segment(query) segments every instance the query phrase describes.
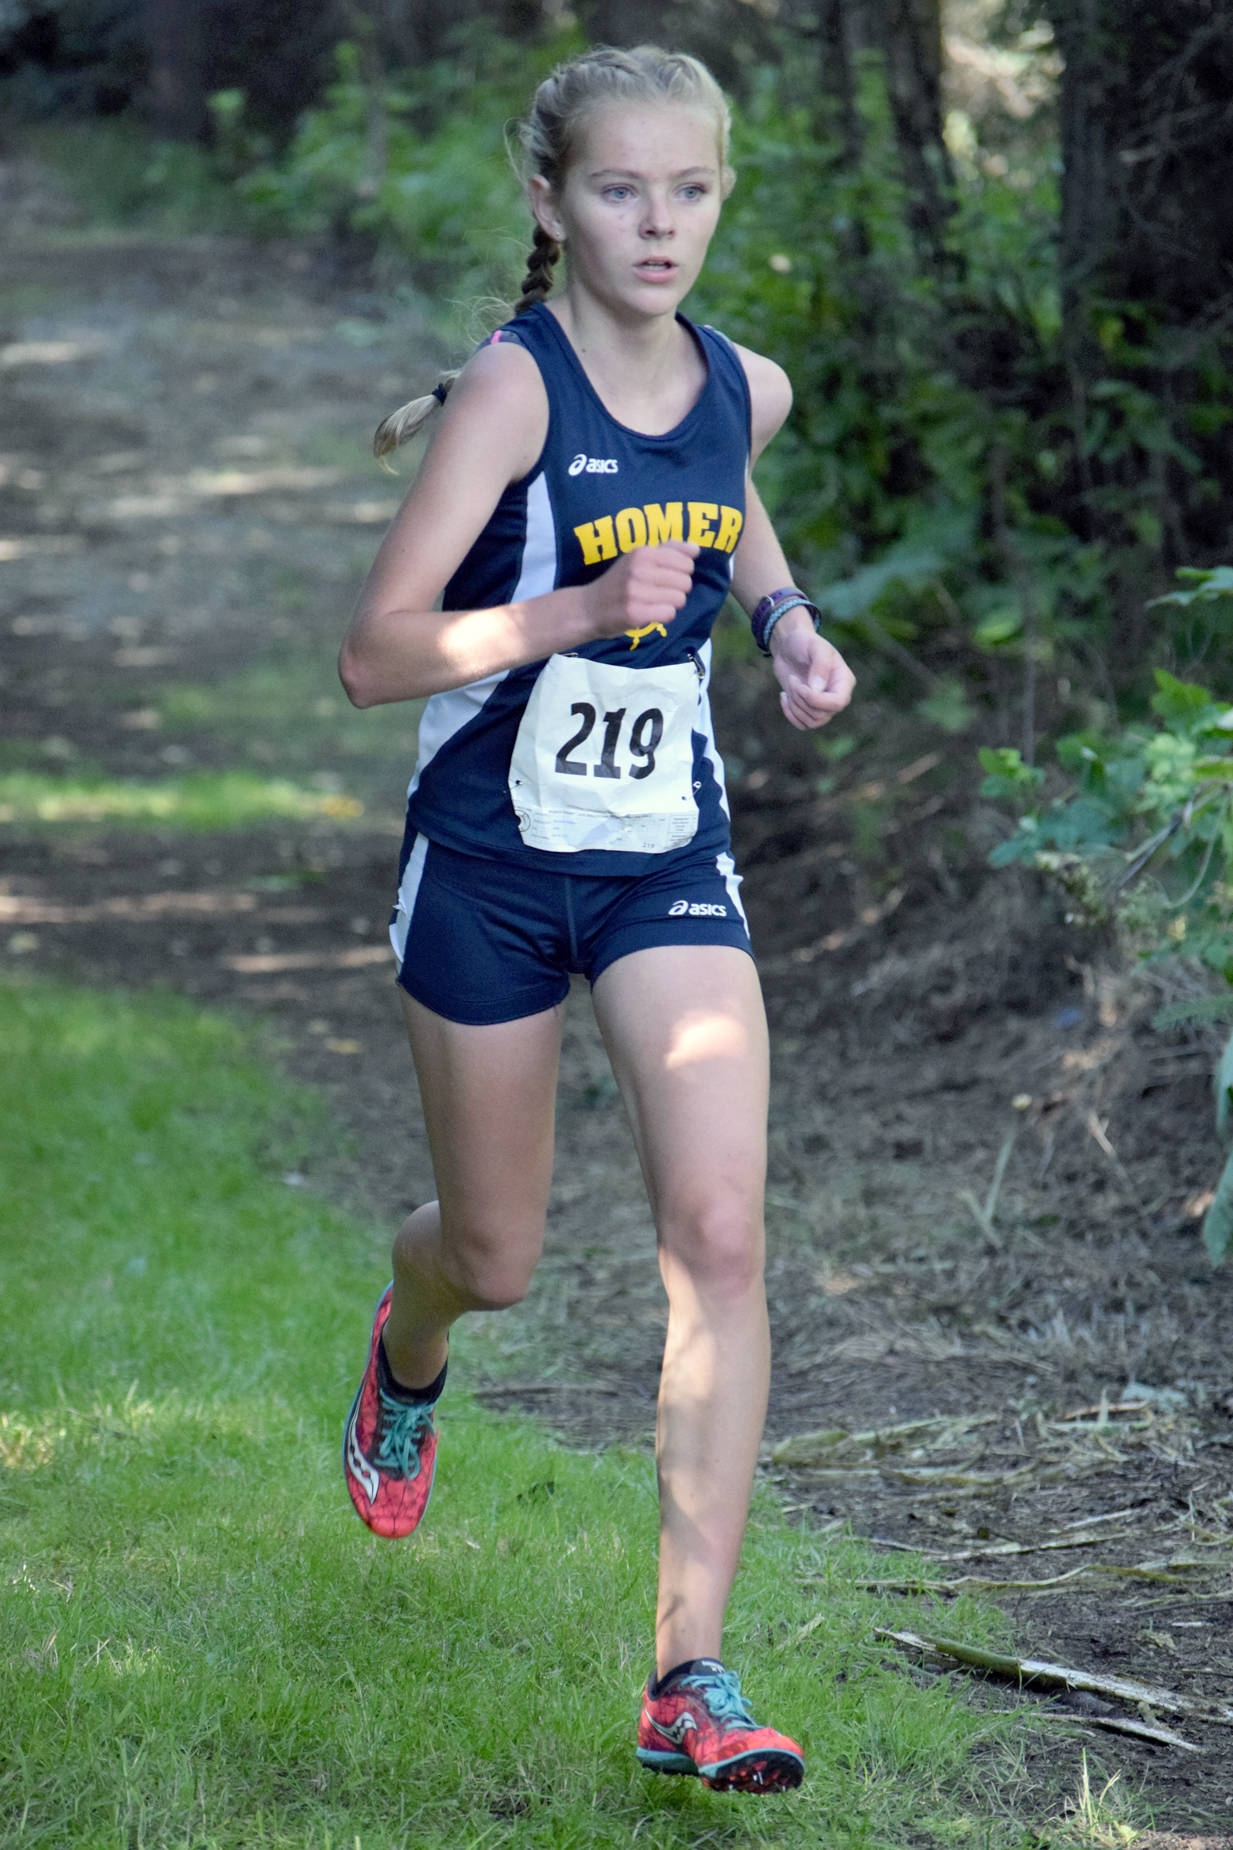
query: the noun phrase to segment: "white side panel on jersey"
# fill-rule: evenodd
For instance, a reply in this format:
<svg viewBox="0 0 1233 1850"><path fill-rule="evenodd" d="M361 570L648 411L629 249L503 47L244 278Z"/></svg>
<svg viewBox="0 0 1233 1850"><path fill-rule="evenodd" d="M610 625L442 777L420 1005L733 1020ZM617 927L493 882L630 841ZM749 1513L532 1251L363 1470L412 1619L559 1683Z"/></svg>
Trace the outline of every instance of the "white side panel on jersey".
<svg viewBox="0 0 1233 1850"><path fill-rule="evenodd" d="M427 766L447 742L474 718L510 671L502 672L428 698L419 724L417 764L407 792L408 800L414 793ZM515 602L555 589L557 565L556 529L545 476L541 473L528 489L526 531L518 580L510 601Z"/></svg>
<svg viewBox="0 0 1233 1850"><path fill-rule="evenodd" d="M736 873L734 859L730 853L725 852L716 858L717 869L724 881L733 906L748 930L748 921L738 893L743 878Z"/></svg>
<svg viewBox="0 0 1233 1850"><path fill-rule="evenodd" d="M514 603L555 589L557 568L557 544L555 523L545 475L541 473L529 487L527 501L527 526L520 575L511 599Z"/></svg>
<svg viewBox="0 0 1233 1850"><path fill-rule="evenodd" d="M404 961L411 920L425 864L428 842L426 837L418 835L414 843L400 885L389 928L389 935L399 972Z"/></svg>
<svg viewBox="0 0 1233 1850"><path fill-rule="evenodd" d="M721 804L725 814L729 813L724 776L724 766L715 741L709 703L709 689L713 652L711 640L709 638L698 653L698 660L703 670L704 682L695 729L702 733L706 742L703 754L717 782ZM736 871L735 862L730 852L725 852L716 857L717 870L724 881L733 907L748 929L748 921L738 893L743 879Z"/></svg>
<svg viewBox="0 0 1233 1850"><path fill-rule="evenodd" d="M720 792L720 805L725 815L730 815L726 792L724 765L716 744L709 701L709 690L713 652L712 642L709 638L698 652L698 660L703 672L703 685L693 729L702 734L705 740L703 757L710 766Z"/></svg>

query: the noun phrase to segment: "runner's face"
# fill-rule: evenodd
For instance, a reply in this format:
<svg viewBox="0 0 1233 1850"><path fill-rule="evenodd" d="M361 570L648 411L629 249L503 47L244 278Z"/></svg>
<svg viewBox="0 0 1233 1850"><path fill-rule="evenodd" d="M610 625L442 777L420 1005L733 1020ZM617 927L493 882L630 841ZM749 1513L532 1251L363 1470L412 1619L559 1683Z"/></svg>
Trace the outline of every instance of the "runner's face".
<svg viewBox="0 0 1233 1850"><path fill-rule="evenodd" d="M699 273L719 215L723 192L717 123L703 111L677 102L645 105L605 104L591 113L582 126L561 193L555 194L541 181L534 196L537 212L548 230L565 244L570 290L583 289L623 312L649 316L675 312Z"/></svg>

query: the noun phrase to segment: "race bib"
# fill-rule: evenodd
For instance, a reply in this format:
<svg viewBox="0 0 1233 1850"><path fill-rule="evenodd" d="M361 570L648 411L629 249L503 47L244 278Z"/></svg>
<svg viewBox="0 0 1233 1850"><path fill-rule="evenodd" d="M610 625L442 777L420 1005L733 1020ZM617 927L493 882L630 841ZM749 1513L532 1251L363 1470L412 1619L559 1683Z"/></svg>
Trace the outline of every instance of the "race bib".
<svg viewBox="0 0 1233 1850"><path fill-rule="evenodd" d="M579 656L553 654L537 680L520 725L509 771L509 787L522 838L528 846L565 853L591 849L659 854L689 842L696 832L699 814L693 791L692 729L702 690L702 671L694 661L651 669L627 668Z"/></svg>

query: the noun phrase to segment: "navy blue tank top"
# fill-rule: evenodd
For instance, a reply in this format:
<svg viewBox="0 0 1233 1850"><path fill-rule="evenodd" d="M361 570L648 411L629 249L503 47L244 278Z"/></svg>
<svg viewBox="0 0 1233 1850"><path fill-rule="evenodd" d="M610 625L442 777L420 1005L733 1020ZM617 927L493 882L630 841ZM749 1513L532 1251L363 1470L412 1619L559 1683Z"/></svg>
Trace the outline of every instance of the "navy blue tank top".
<svg viewBox="0 0 1233 1850"><path fill-rule="evenodd" d="M536 359L547 393L550 420L543 450L530 472L505 490L488 523L445 589L443 609L486 609L591 581L628 550L673 539L696 542L700 549L688 603L669 625L585 644L576 653L633 669L694 661L703 684L693 730L693 787L700 817L689 851L727 852L729 829L722 765L715 747L706 695L714 620L730 588L733 554L743 526L750 445L750 401L744 367L726 336L678 317L704 357L708 376L696 402L678 426L663 435L646 435L622 425L605 409L556 317L541 302L498 331L494 339L514 339ZM420 718L418 764L408 792L408 820L417 831L458 851L490 857L513 856L552 871L606 876L640 872L663 856L592 849L563 854L523 843L508 788L511 755L527 701L544 666L542 660L430 697Z"/></svg>

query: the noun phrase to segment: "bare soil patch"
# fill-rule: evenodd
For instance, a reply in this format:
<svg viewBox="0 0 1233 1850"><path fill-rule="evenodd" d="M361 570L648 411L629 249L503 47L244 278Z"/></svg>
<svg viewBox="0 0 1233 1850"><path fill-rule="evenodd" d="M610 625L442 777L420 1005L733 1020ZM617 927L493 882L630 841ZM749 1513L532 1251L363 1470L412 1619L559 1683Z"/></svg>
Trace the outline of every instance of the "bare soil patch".
<svg viewBox="0 0 1233 1850"><path fill-rule="evenodd" d="M1049 1706L1074 1724L1026 1750L1044 1789L1076 1791L1081 1747L1097 1787L1116 1772L1154 1813L1158 1848L1233 1845L1233 1729L1203 1715L1233 1702L1233 1384L1229 1364L1233 1271L1212 1272L1197 1237L1202 1198L1220 1168L1210 1101L1211 1040L1149 1027L1160 990L1067 935L1047 894L983 867L997 824L974 801L968 744L936 746L867 700L858 750L820 792L817 761L800 751L768 776L766 740L777 722L756 670L732 669L717 717L732 756L736 830L776 1047L768 1237L777 1358L765 1467L804 1521L876 1538L886 1583L934 1590L940 1636L955 1589L981 1588L1008 1613L1022 1653L1175 1691L1201 1712L985 1684L930 1657L904 1674L960 1676L994 1706ZM43 177L11 162L0 174L9 241L0 300L0 577L5 766L95 766L118 778L235 764L339 784L365 801L364 816L197 837L173 831L6 827L0 891L0 949L10 967L103 984L160 985L259 1020L289 1074L324 1087L346 1138L315 1153L301 1181L361 1208L381 1230L432 1188L383 948L407 755L356 745L328 666L347 608L398 492L364 458L367 430L424 375L432 342L411 314L343 277L317 252L208 240L155 243L90 235ZM631 1142L582 996L568 1026L549 1250L534 1299L502 1325L483 1398L533 1412L579 1443L648 1439L652 1426L663 1309ZM268 710L243 726L169 719L169 688L229 686L257 662L276 675ZM1189 1749L1106 1731L1119 1717L1176 1731ZM357 1288L357 1316L378 1271L381 1231Z"/></svg>

